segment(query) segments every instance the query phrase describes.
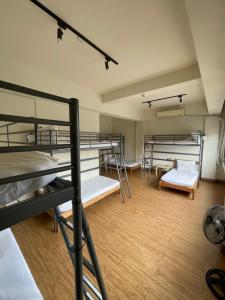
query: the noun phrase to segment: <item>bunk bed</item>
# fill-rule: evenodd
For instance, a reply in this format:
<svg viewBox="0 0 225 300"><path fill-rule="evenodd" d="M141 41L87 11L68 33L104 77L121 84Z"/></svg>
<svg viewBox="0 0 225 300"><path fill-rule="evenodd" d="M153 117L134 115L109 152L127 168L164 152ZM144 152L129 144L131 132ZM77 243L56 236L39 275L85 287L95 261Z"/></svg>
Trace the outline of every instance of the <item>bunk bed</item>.
<svg viewBox="0 0 225 300"><path fill-rule="evenodd" d="M144 149L143 168L144 174L147 169L150 175L150 173L153 167L157 167L157 162L159 162L162 167L163 162L169 170L167 173L163 175L159 181L159 190L162 187L168 187L188 192L192 194L192 199L194 199L195 190L198 185L201 178L204 141L204 134L196 131L195 133L179 135L144 135Z"/></svg>
<svg viewBox="0 0 225 300"><path fill-rule="evenodd" d="M80 149L82 158L80 159L81 165L81 175L86 175L92 172L97 172L98 174L92 173L90 178L84 178L81 182L81 200L84 208L85 208L105 198L114 193L120 193L124 203L124 193L120 174L118 174L119 181L105 176L100 176L99 171L101 163L101 159L105 152L121 153L123 148L123 138L121 134L109 134L93 132L80 132ZM55 144L59 144L67 141L68 131L63 131L58 128L57 129L39 130L40 143ZM64 218L69 218L72 214L72 205L71 200L59 206L60 212ZM58 176L65 179L70 179L70 173L65 173ZM57 222L54 222L54 232L58 232L58 227ZM49 214L54 218L54 213L50 210ZM83 157L82 153L89 153L89 155ZM67 163L66 160L60 164L63 165ZM57 154L56 150L53 155ZM90 162L93 165L89 166Z"/></svg>
<svg viewBox="0 0 225 300"><path fill-rule="evenodd" d="M0 128L6 128L6 138L4 138L5 132L1 134L0 147L0 164L2 164L0 176L1 197L0 216L0 238L7 243L7 253L12 255L12 262L18 263L21 267L20 274L21 289L23 289L23 295L22 299L26 300L31 299L43 299L40 294L14 239L9 228L10 227L29 218L45 212L54 209L57 221L59 225L74 268L75 278L75 289L76 299L83 299L83 296L88 299L92 299L90 292L99 299L107 299L107 295L97 259L91 235L83 209L81 200L80 163L79 118L79 105L77 99L69 99L9 83L4 81L0 81L0 88L11 93L26 97L28 95L36 98L41 101L43 99L50 101L63 103L69 105L69 121L46 119L36 117L30 117L0 114L0 122L5 122ZM39 124L43 124L49 126L57 126L69 128L69 138L65 141L59 144L39 144L38 132ZM17 123L26 124L33 127L34 137L34 142L10 141L9 127ZM0 253L3 254L0 258L1 268L0 273L5 279L15 275L15 280L17 275L11 268L7 261L8 258L1 242ZM70 162L62 166L56 164L56 160L42 152L65 151L70 151ZM68 201L72 201L72 223L69 224L64 220L57 207ZM83 264L88 271L92 273L95 277L99 287L99 291L83 272ZM56 174L70 170L71 181L60 179L60 184ZM0 291L0 295L6 295L10 292L6 288L14 289L11 285L5 284ZM45 188L45 192L37 195L33 195L33 190L36 186ZM91 261L87 260L83 255L83 250L84 243L86 243ZM73 231L73 242L71 242L66 232L67 227ZM19 194L5 193L12 188ZM10 134L17 135L26 132L23 130ZM28 196L15 201L15 198L19 197L23 194ZM4 275L1 272L4 265L6 266ZM9 163L7 168L7 159L10 160L11 166ZM34 297L30 296L32 291ZM19 256L18 260L13 259ZM32 159L31 163L27 161ZM13 270L16 265L12 266ZM22 154L23 158L19 158ZM33 162L36 158L36 163Z"/></svg>
<svg viewBox="0 0 225 300"><path fill-rule="evenodd" d="M159 162L162 164L164 163L168 165L169 163L173 167L174 162L177 160L194 160L198 163L200 176L201 179L202 165L203 150L204 144L204 133L189 133L191 134L169 135L144 135L144 146L143 169L144 173L147 169L150 172L153 167Z"/></svg>
<svg viewBox="0 0 225 300"><path fill-rule="evenodd" d="M81 180L81 199L84 209L100 200L101 200L114 193L121 193L122 199L124 203L124 196L120 174L118 174L119 180L117 180L103 176L99 176L99 164L104 151L112 151L117 153L121 153L123 148L123 138L121 134L108 134L92 132L80 132L81 174L82 176L88 173L92 173L88 179ZM37 127L37 143L40 145L60 145L63 143L68 144L70 140L69 131L56 126L44 127ZM29 130L27 134L26 131L16 131L15 126L15 122L10 126L14 128L9 131L9 127L6 131L8 136L4 139L10 144L19 143L18 139L16 140L9 137L23 133L22 138L22 142L25 143L33 144L35 140L35 131ZM64 154L64 159L62 162L59 158L58 165L65 166L70 163L70 157L68 157L69 151L68 149L54 149L49 152L53 158L60 154ZM69 218L72 214L72 202L70 201L58 207L60 212L64 218ZM58 177L70 180L71 175L70 171L65 171L58 174ZM54 210L47 211L54 219L54 232L58 232L58 225L55 219ZM82 153L90 153L86 156L82 157ZM92 151L94 155L89 155Z"/></svg>

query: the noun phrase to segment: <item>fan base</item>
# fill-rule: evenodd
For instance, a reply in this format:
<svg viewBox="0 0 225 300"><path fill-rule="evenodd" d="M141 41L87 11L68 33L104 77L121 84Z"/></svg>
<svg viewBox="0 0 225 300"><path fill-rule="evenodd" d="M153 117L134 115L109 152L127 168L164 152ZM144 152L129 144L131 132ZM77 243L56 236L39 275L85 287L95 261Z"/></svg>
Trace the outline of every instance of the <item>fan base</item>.
<svg viewBox="0 0 225 300"><path fill-rule="evenodd" d="M206 281L209 288L215 297L220 300L225 300L225 271L224 271L220 269L211 269L207 271L206 276Z"/></svg>

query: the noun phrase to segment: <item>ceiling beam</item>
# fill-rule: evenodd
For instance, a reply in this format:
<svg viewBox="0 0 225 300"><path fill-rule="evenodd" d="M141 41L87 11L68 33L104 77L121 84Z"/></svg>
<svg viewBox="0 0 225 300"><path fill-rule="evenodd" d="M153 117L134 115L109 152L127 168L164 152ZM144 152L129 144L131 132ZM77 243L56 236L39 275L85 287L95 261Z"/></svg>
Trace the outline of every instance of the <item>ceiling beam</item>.
<svg viewBox="0 0 225 300"><path fill-rule="evenodd" d="M185 0L189 21L191 28L198 62L201 74L203 86L209 114L220 114L225 98L225 44L224 40L225 34L225 0L219 0L213 1L209 0Z"/></svg>
<svg viewBox="0 0 225 300"><path fill-rule="evenodd" d="M200 78L200 72L197 64L193 66L156 77L135 83L115 90L101 95L102 102L109 102L113 101L127 97L147 92L169 86L189 81Z"/></svg>

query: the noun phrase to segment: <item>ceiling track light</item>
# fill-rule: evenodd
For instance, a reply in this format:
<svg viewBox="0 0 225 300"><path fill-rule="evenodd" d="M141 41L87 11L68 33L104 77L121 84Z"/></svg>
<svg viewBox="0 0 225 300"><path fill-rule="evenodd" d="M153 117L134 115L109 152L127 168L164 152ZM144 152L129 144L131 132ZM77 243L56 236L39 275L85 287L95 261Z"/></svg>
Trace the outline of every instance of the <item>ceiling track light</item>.
<svg viewBox="0 0 225 300"><path fill-rule="evenodd" d="M178 96L179 102L181 105L182 103L182 95L180 95Z"/></svg>
<svg viewBox="0 0 225 300"><path fill-rule="evenodd" d="M152 105L152 102L156 102L158 101L171 99L176 98L178 98L179 103L182 104L183 102L183 101L182 97L188 95L186 94L178 94L180 95L176 95L162 98L154 99L155 100L144 101L141 103L145 104L147 103L150 109ZM142 94L142 97L144 97L144 94Z"/></svg>
<svg viewBox="0 0 225 300"><path fill-rule="evenodd" d="M61 44L63 39L63 34L65 33L62 31L67 29L67 28L64 23L58 21L57 37L57 40L58 44Z"/></svg>
<svg viewBox="0 0 225 300"><path fill-rule="evenodd" d="M119 63L104 51L91 41L85 36L65 21L58 16L52 11L37 0L29 0L40 9L46 13L51 17L56 20L57 24L58 24L57 35L57 40L60 44L62 41L63 34L64 32L62 31L67 29L72 32L75 36L86 43L91 47L102 55L105 59L105 67L107 71L109 68L109 62L111 62L117 65L119 64Z"/></svg>
<svg viewBox="0 0 225 300"><path fill-rule="evenodd" d="M57 40L58 44L61 44L62 42L63 35L64 33L62 29L60 28L62 27L58 27L57 32Z"/></svg>
<svg viewBox="0 0 225 300"><path fill-rule="evenodd" d="M109 69L109 65L110 59L109 57L105 57L105 69L108 70Z"/></svg>

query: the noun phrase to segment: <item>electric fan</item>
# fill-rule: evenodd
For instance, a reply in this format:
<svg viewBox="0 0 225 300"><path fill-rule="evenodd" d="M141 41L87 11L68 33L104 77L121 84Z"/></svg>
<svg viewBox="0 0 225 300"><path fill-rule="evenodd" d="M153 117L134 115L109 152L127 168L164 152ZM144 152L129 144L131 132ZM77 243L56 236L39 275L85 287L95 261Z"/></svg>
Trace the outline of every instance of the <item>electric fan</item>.
<svg viewBox="0 0 225 300"><path fill-rule="evenodd" d="M205 214L203 221L203 230L206 237L211 243L218 244L225 243L225 213L224 206L217 205L210 208ZM218 299L225 299L225 272L220 269L209 269L206 274L206 281L209 288L214 295Z"/></svg>

